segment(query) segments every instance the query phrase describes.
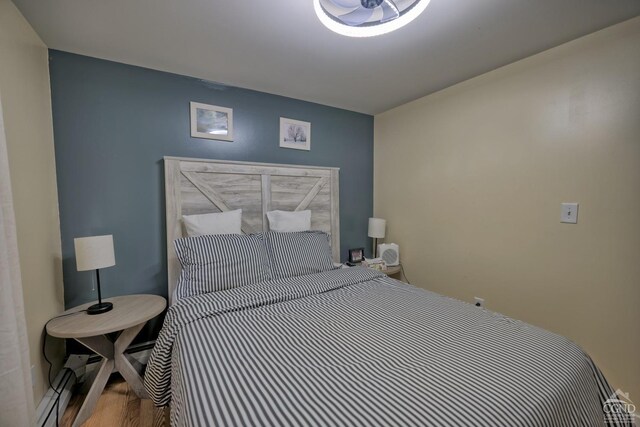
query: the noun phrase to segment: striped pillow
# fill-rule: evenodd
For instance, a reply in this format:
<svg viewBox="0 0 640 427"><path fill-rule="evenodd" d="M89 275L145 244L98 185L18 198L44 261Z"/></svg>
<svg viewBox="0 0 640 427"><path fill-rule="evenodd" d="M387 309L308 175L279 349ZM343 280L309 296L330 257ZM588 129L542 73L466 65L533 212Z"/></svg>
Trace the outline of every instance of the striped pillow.
<svg viewBox="0 0 640 427"><path fill-rule="evenodd" d="M228 289L261 282L271 279L268 257L264 243L264 238L263 234L241 235L211 235L183 238L174 241L175 249L182 268L178 282L176 294L178 298Z"/></svg>
<svg viewBox="0 0 640 427"><path fill-rule="evenodd" d="M326 233L318 231L307 231L303 232L269 232L265 233L267 249L271 263L271 269L275 279L291 277L321 272L334 269L330 244L330 236Z"/></svg>

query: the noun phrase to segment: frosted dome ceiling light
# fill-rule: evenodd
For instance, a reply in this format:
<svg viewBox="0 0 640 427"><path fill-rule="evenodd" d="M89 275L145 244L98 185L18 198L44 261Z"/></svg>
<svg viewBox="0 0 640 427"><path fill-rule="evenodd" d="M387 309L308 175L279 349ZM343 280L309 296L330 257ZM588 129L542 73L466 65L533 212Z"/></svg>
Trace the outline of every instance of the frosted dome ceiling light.
<svg viewBox="0 0 640 427"><path fill-rule="evenodd" d="M314 9L321 22L329 29L339 34L352 37L370 37L385 34L403 27L419 16L426 8L430 0L314 0Z"/></svg>

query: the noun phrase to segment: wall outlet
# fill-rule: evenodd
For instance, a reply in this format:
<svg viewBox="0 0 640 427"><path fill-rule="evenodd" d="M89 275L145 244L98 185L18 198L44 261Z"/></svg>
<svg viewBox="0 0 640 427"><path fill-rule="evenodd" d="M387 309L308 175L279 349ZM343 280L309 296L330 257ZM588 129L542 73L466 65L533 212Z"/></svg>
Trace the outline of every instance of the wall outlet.
<svg viewBox="0 0 640 427"><path fill-rule="evenodd" d="M474 298L474 302L476 307L484 307L484 304L485 300L483 298L475 297Z"/></svg>

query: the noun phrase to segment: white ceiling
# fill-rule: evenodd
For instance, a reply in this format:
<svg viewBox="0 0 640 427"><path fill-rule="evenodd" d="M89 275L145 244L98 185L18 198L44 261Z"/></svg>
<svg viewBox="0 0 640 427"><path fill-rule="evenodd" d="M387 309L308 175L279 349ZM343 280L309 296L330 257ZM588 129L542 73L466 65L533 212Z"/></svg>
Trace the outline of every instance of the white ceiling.
<svg viewBox="0 0 640 427"><path fill-rule="evenodd" d="M640 14L640 0L432 0L425 13L407 26L391 34L365 39L346 38L330 32L316 18L311 0L13 0L50 48L57 49L157 69L362 112L375 114L525 57Z"/></svg>

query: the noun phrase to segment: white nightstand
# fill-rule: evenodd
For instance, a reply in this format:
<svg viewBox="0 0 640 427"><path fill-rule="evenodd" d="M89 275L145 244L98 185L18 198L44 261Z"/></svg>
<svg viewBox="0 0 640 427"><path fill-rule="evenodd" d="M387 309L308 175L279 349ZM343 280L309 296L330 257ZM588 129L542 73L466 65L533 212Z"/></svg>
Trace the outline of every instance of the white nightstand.
<svg viewBox="0 0 640 427"><path fill-rule="evenodd" d="M386 271L381 271L384 273L389 276L394 276L398 275L402 276L402 269L401 265L397 265L399 266L388 266Z"/></svg>
<svg viewBox="0 0 640 427"><path fill-rule="evenodd" d="M403 278L404 278L406 282L406 277L402 277L404 276L401 264L400 264L396 266L389 266L388 265L387 270L381 271L383 270L377 270L375 271L379 271L389 276L395 278L399 280L403 280ZM345 264L335 264L333 265L340 266L343 268L348 268L350 267Z"/></svg>
<svg viewBox="0 0 640 427"><path fill-rule="evenodd" d="M103 357L80 410L72 426L79 426L90 417L111 373L119 372L140 398L148 398L139 373L131 364L124 353L128 346L148 321L162 312L166 306L166 300L162 297L154 295L130 295L111 298L103 300L113 303L113 309L105 313L94 315L88 315L85 310L94 303L85 304L66 311L58 317L51 320L46 327L46 332L51 336L61 338L73 338L91 350ZM110 341L104 334L121 332L115 342Z"/></svg>

